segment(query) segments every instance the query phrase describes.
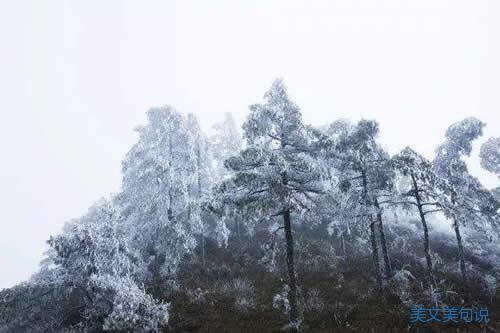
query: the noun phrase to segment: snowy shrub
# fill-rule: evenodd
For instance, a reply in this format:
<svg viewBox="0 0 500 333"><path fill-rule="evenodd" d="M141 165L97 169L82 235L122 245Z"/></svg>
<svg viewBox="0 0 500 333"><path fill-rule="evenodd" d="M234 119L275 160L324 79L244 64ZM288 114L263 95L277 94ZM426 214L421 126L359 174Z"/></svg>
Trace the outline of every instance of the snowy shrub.
<svg viewBox="0 0 500 333"><path fill-rule="evenodd" d="M304 301L304 310L308 311L319 312L323 311L323 310L325 306L323 299L321 298L319 289L313 288L312 287L306 294Z"/></svg>
<svg viewBox="0 0 500 333"><path fill-rule="evenodd" d="M486 293L490 298L491 301L496 294L497 288L497 280L494 275L486 274L484 277L484 290Z"/></svg>
<svg viewBox="0 0 500 333"><path fill-rule="evenodd" d="M186 292L189 299L191 301L195 303L201 303L205 301L206 297L206 292L204 291L200 288L197 288L193 290L187 290L187 292Z"/></svg>
<svg viewBox="0 0 500 333"><path fill-rule="evenodd" d="M235 304L236 308L244 312L255 307L255 289L252 283L247 279L235 279L233 282L233 287L235 294Z"/></svg>
<svg viewBox="0 0 500 333"><path fill-rule="evenodd" d="M290 310L290 305L288 299L289 286L285 284L282 289L280 293L276 294L273 298L273 308L280 310L285 314L288 314Z"/></svg>
<svg viewBox="0 0 500 333"><path fill-rule="evenodd" d="M243 278L237 278L231 281L227 281L217 284L214 292L234 299L234 304L237 309L243 312L245 312L255 307L255 288L253 284L250 280ZM205 295L201 296L205 298Z"/></svg>
<svg viewBox="0 0 500 333"><path fill-rule="evenodd" d="M278 247L274 238L270 242L263 245L261 247L263 251L264 255L260 260L260 261L269 272L275 272L277 269L277 261Z"/></svg>
<svg viewBox="0 0 500 333"><path fill-rule="evenodd" d="M216 222L216 237L217 243L219 247L226 247L228 246L228 242L230 231L227 227L226 223L224 219L218 219Z"/></svg>
<svg viewBox="0 0 500 333"><path fill-rule="evenodd" d="M108 299L106 300L112 303L112 310L107 316L104 321L103 329L108 330L124 330L136 332L153 331L158 331L162 325L167 323L169 316L168 310L169 305L155 301L153 297L145 293L145 291L138 287L134 281L128 277L118 278L109 275L93 279L95 286L103 291L102 295L109 291L113 294L112 300Z"/></svg>
<svg viewBox="0 0 500 333"><path fill-rule="evenodd" d="M432 257L433 266L434 268L442 266L444 263L444 261L438 253L434 252L433 251L431 255Z"/></svg>
<svg viewBox="0 0 500 333"><path fill-rule="evenodd" d="M399 270L394 272L393 280L397 287L397 293L399 297L404 304L410 305L412 302L410 290L410 280L415 278L411 273L411 272L407 270L403 266L403 268Z"/></svg>

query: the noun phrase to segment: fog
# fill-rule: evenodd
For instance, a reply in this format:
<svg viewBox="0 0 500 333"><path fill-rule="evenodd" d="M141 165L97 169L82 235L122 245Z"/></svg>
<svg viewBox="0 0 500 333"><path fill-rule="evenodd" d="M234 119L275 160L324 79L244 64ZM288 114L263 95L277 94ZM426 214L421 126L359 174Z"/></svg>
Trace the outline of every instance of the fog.
<svg viewBox="0 0 500 333"><path fill-rule="evenodd" d="M0 5L0 67L1 114L0 131L1 162L0 167L0 261L2 265L0 288L8 287L28 278L37 268L49 236L59 231L65 221L82 215L95 199L120 189L120 161L136 139L133 128L142 123L148 107L169 104L181 111L197 113L206 130L226 112L232 112L241 123L250 103L258 102L275 77L282 77L303 112L306 122L319 125L341 118L356 120L364 118L380 121L382 142L392 154L409 144L430 158L449 124L472 115L487 123L484 137L476 147L489 136L500 136L500 62L500 3L496 1L421 0L417 1L174 1L73 1L1 1ZM489 187L499 186L498 179L480 168L474 157L470 162L471 171Z"/></svg>

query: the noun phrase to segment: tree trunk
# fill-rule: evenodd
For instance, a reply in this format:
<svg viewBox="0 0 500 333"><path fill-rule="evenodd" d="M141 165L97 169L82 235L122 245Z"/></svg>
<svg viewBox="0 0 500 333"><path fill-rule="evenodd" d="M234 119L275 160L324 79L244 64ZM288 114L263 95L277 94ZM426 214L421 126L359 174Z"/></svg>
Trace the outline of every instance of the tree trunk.
<svg viewBox="0 0 500 333"><path fill-rule="evenodd" d="M172 166L173 156L172 151L173 147L172 138L172 134L169 134L169 142L168 147L169 155L168 168L169 176L168 187L169 185L168 194L168 206L167 215L169 222L173 221L173 212L172 208L173 200L172 189L172 185L170 182L172 178Z"/></svg>
<svg viewBox="0 0 500 333"><path fill-rule="evenodd" d="M343 254L343 255L345 258L347 254L346 252L345 237L343 233L341 236L341 242Z"/></svg>
<svg viewBox="0 0 500 333"><path fill-rule="evenodd" d="M457 241L458 249L458 254L460 266L460 268L465 289L468 290L465 262L464 254L464 250L460 231L458 221L455 217L454 219L453 225L455 232Z"/></svg>
<svg viewBox="0 0 500 333"><path fill-rule="evenodd" d="M424 235L424 251L426 260L427 268L427 272L429 283L432 289L435 289L437 285L435 280L432 261L430 250L428 228L423 209L419 192L419 189L414 175L411 176L413 183L413 189L415 192L415 197L423 229Z"/></svg>
<svg viewBox="0 0 500 333"><path fill-rule="evenodd" d="M374 204L378 211L377 214L377 225L380 235L381 248L383 257L385 276L386 280L390 280L392 276L392 269L388 253L386 242L385 234L383 226L382 213L381 214L380 209L377 198L376 200L375 198L374 203Z"/></svg>
<svg viewBox="0 0 500 333"><path fill-rule="evenodd" d="M235 221L237 237L239 245L241 246L241 235L239 219L236 219Z"/></svg>
<svg viewBox="0 0 500 333"><path fill-rule="evenodd" d="M205 242L206 244L204 233L202 230L201 239L201 244L202 262L202 266L205 267L206 265L206 251L205 246L206 248ZM203 226L202 227L203 229Z"/></svg>
<svg viewBox="0 0 500 333"><path fill-rule="evenodd" d="M425 218L425 216L422 211L422 208L419 204L419 209L424 235L424 250L426 259L428 275L429 282L431 287L436 288L437 285L435 279L433 269L432 259L431 257L430 250L429 237L427 224Z"/></svg>
<svg viewBox="0 0 500 333"><path fill-rule="evenodd" d="M375 268L378 291L382 295L383 293L382 277L380 271L379 258L377 242L375 232L375 225L374 220L370 221L370 236L372 251L372 257Z"/></svg>
<svg viewBox="0 0 500 333"><path fill-rule="evenodd" d="M297 288L295 272L294 261L294 246L291 225L290 209L286 209L284 213L284 227L286 242L286 261L289 278L289 288L288 299L290 306L290 323L295 325L299 322L297 302Z"/></svg>
<svg viewBox="0 0 500 333"><path fill-rule="evenodd" d="M382 278L380 269L378 248L377 241L375 233L375 226L371 214L370 214L369 218L370 236L372 251L372 258L374 263L378 290L381 295L383 295L383 289ZM366 177L366 173L363 169L361 172L363 191L363 198L365 206L370 208L372 203L371 204L370 198L368 192L368 186Z"/></svg>
<svg viewBox="0 0 500 333"><path fill-rule="evenodd" d="M202 192L201 176L200 171L202 167L201 164L201 153L200 140L198 136L196 144L196 160L197 192L197 197L198 201L197 205L199 206L201 204ZM206 265L206 248L205 231L205 227L204 222L201 216L199 216L201 225L201 242L202 264L204 268Z"/></svg>

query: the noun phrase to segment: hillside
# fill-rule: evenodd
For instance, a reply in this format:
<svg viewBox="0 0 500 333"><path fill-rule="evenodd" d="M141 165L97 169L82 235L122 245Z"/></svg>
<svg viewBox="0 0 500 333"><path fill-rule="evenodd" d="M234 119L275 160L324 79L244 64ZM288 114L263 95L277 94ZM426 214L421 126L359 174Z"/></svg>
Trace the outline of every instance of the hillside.
<svg viewBox="0 0 500 333"><path fill-rule="evenodd" d="M449 126L433 160L428 160L409 146L391 157L378 142L379 126L375 120L339 121L317 128L303 123L300 108L291 100L281 79L274 82L261 103L252 105L241 132L230 115L207 137L194 114L185 115L168 106L149 109L147 123L137 129L138 139L122 161L122 190L98 201L83 216L67 222L62 232L48 239L49 248L38 270L30 280L0 292L0 332L272 332L281 330L311 332L494 332L500 325L498 282L500 278L499 206L498 193L484 187L478 179L469 173L465 158L471 155L473 142L482 135L483 121L470 117ZM499 140L493 139L484 144L480 155L483 168L493 173L498 172ZM422 318L429 309L448 317Z"/></svg>

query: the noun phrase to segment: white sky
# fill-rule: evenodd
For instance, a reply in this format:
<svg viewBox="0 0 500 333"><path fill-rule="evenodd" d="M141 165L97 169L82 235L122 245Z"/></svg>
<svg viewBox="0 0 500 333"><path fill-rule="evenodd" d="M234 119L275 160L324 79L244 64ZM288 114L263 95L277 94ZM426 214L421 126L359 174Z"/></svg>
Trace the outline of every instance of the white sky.
<svg viewBox="0 0 500 333"><path fill-rule="evenodd" d="M275 77L283 77L292 96L301 107L306 121L315 124L327 123L339 118L373 118L380 122L383 142L393 154L408 144L430 157L448 125L467 116L475 116L488 123L484 137L500 136L500 2L482 0L292 1L188 1L40 1L0 0L0 269L0 289L26 279L36 270L49 235L57 233L66 220L82 215L96 199L120 188L120 161L135 139L133 128L145 120L145 111L152 106L171 104L181 111L197 113L207 129L228 110L243 121L249 104L258 102ZM477 161L473 161L470 168L489 186L498 186L498 179L479 169Z"/></svg>

